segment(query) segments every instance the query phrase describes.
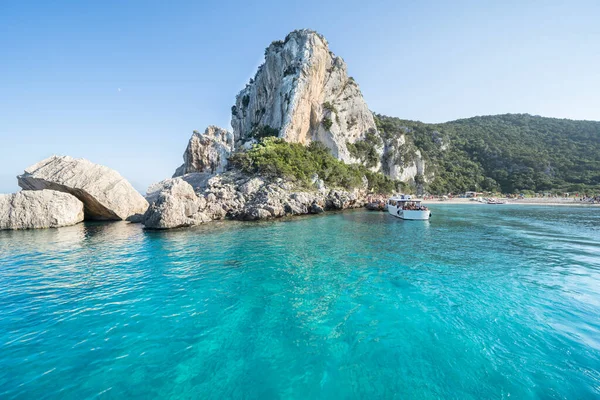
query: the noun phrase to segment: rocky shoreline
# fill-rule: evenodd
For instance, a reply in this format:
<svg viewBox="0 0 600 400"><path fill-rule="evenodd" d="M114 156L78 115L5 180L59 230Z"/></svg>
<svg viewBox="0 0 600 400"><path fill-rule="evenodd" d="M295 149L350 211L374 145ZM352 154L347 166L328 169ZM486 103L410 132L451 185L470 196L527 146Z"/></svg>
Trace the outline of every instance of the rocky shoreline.
<svg viewBox="0 0 600 400"><path fill-rule="evenodd" d="M328 187L315 175L309 188L291 180L275 177L249 175L235 170L229 170L217 175L207 172L194 172L178 177L167 179L151 186L144 198L121 176L115 170L80 159L76 159L66 156L53 156L28 168L17 178L23 190L14 194L0 195L0 229L23 229L52 228L73 225L86 220L124 220L135 223L142 223L146 229L169 229L194 226L212 221L225 219L247 221L263 220L365 207L370 198L366 185L350 190Z"/></svg>
<svg viewBox="0 0 600 400"><path fill-rule="evenodd" d="M147 196L150 205L142 221L146 229L166 229L196 225L214 220L229 219L247 221L271 219L297 215L318 214L328 211L365 207L368 195L365 187L350 191L328 188L315 178L315 188L304 188L296 185L288 180L247 175L236 171L229 171L206 179L201 173L193 173L163 181L153 186ZM189 182L202 182L194 188Z"/></svg>

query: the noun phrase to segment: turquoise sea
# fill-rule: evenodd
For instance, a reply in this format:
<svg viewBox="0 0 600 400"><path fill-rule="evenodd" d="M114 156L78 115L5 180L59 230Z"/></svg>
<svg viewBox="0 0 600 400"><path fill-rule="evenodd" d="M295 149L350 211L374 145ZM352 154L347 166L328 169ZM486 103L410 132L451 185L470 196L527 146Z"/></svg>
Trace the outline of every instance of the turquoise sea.
<svg viewBox="0 0 600 400"><path fill-rule="evenodd" d="M55 230L0 232L0 399L164 398L169 399L391 399L395 398L494 399L591 399L600 397L600 208L466 205L436 205L430 222L398 220L384 213L356 211L262 223L217 223L187 230L146 232L138 225L123 223L89 223Z"/></svg>

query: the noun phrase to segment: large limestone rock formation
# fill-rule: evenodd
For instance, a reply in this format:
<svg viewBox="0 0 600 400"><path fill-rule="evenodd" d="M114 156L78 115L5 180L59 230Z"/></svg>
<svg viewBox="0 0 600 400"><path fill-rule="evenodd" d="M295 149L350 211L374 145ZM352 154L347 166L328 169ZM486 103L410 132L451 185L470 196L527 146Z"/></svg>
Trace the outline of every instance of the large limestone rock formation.
<svg viewBox="0 0 600 400"><path fill-rule="evenodd" d="M224 172L227 165L228 158L233 150L234 145L233 134L225 130L215 126L209 126L203 134L195 131L190 139L187 147L183 155L184 163L176 171L173 177L181 176L187 174L197 172L204 172L212 174L220 173Z"/></svg>
<svg viewBox="0 0 600 400"><path fill-rule="evenodd" d="M55 228L65 226L74 225L84 220L84 208L83 203L73 196L69 194L50 190L42 190L40 191L23 191L13 194L4 194L0 195L0 230L14 229Z"/></svg>
<svg viewBox="0 0 600 400"><path fill-rule="evenodd" d="M326 39L313 31L305 30L291 32L283 41L273 42L266 50L264 64L260 66L255 77L236 97L236 103L232 110L232 119L231 123L237 143L243 143L253 138L276 133L282 138L288 141L306 144L313 140L321 141L331 150L333 155L347 163L353 160L346 146L347 141L353 143L362 138L370 130L376 130L374 119L363 98L357 83L348 75L345 62L330 51Z"/></svg>
<svg viewBox="0 0 600 400"><path fill-rule="evenodd" d="M287 141L306 145L313 141L319 141L326 145L337 158L347 163L361 163L372 170L382 172L395 179L416 183L425 175L425 161L412 141L407 141L404 135L387 135L378 131L374 117L363 98L357 83L348 75L345 62L330 51L326 40L314 31L301 30L290 33L283 41L273 42L266 50L264 63L250 82L236 97L236 103L232 108L232 133L210 125L203 134L194 132L184 153L184 164L177 169L172 179L161 182L149 190L147 198L151 205L143 220L146 228L161 229L195 225L206 221L227 218L245 220L265 219L358 207L366 203L366 187L361 190L341 190L329 189L316 177L313 190L295 187L291 181L261 177L252 177L227 168L227 160L234 151L242 151L266 136L277 136Z"/></svg>
<svg viewBox="0 0 600 400"><path fill-rule="evenodd" d="M27 168L23 174L17 177L19 186L27 190L39 190L48 189L69 193L78 198L85 206L85 219L102 220L124 220L139 221L149 206L146 200L116 171L104 166L96 164L84 159L77 159L67 156L53 156Z"/></svg>

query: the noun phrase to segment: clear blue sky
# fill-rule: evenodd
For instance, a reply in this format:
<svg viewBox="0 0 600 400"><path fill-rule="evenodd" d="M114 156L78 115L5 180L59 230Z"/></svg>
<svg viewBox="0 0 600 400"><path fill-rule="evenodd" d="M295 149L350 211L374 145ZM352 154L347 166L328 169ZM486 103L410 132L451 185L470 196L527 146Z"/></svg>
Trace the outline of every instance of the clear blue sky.
<svg viewBox="0 0 600 400"><path fill-rule="evenodd" d="M26 167L50 155L63 154L80 157L115 168L143 192L150 183L172 176L193 129L203 130L209 123L227 127L234 98L262 61L265 46L296 28L312 28L327 36L332 50L346 60L350 74L356 78L371 109L384 114L435 123L470 116L513 112L579 119L600 120L600 2L596 1L368 1L181 1L0 1L0 194L17 190L16 177Z"/></svg>

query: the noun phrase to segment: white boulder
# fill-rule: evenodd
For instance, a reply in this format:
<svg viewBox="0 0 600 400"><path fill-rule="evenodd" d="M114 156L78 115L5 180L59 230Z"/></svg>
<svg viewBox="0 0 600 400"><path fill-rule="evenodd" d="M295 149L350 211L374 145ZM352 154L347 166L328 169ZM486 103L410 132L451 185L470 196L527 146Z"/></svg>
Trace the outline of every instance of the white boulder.
<svg viewBox="0 0 600 400"><path fill-rule="evenodd" d="M4 194L0 195L0 230L6 230L46 228L55 228L65 226L74 225L84 220L84 206L82 202L70 194L50 190L30 191L26 190L13 194Z"/></svg>
<svg viewBox="0 0 600 400"><path fill-rule="evenodd" d="M105 166L96 164L84 159L77 159L67 156L52 156L27 168L23 174L18 176L18 183L21 188L28 190L38 190L49 189L71 194L79 199L85 206L85 219L100 220L123 220L138 221L148 208L148 204L142 195L135 190L128 181L116 171Z"/></svg>
<svg viewBox="0 0 600 400"><path fill-rule="evenodd" d="M205 198L201 198L196 195L192 186L180 178L173 178L161 182L150 187L148 191L147 198L150 203L149 207L145 214L142 222L147 229L169 229L173 228L193 226L211 220L200 211L206 204Z"/></svg>

